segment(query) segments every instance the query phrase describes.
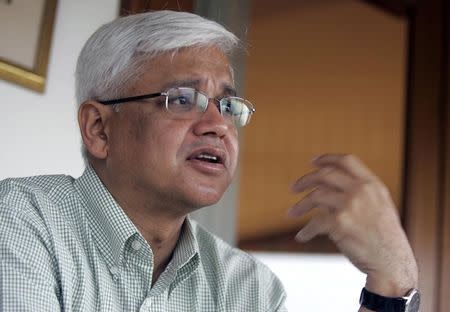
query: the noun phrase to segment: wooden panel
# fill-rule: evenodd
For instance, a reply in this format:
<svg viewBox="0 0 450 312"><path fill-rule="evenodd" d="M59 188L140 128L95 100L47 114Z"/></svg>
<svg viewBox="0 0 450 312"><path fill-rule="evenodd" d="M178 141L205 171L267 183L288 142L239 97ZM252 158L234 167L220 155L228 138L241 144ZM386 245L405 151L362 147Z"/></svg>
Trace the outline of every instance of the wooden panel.
<svg viewBox="0 0 450 312"><path fill-rule="evenodd" d="M167 10L184 11L193 12L193 0L131 0L121 0L121 6L120 15L127 15L131 14L140 13L152 10Z"/></svg>
<svg viewBox="0 0 450 312"><path fill-rule="evenodd" d="M288 187L293 180L311 169L308 161L315 155L324 152L356 153L387 183L395 201L399 206L401 198L404 122L404 93L406 21L381 12L372 6L356 1L274 1L262 0L252 8L246 78L246 97L255 103L257 111L252 122L243 132L242 141L238 221L239 240L255 239L297 229L304 221L286 218L286 210L300 198L288 193Z"/></svg>
<svg viewBox="0 0 450 312"><path fill-rule="evenodd" d="M416 2L416 0L362 0L372 5L374 5L384 11L394 15L407 17L409 11L415 6Z"/></svg>
<svg viewBox="0 0 450 312"><path fill-rule="evenodd" d="M255 239L239 240L239 248L249 251L260 251L283 252L293 252L330 254L334 254L339 252L335 244L326 236L318 236L307 243L299 244L294 238L298 230L297 229L265 236L258 237Z"/></svg>
<svg viewBox="0 0 450 312"><path fill-rule="evenodd" d="M446 142L445 165L445 175L442 189L443 193L443 199L442 204L443 212L442 249L442 255L440 261L441 270L440 278L441 276L440 287L440 312L450 311L450 302L448 299L448 294L450 294L450 109L449 92L450 88L449 81L447 76L447 96L446 119ZM446 74L450 73L450 65Z"/></svg>
<svg viewBox="0 0 450 312"><path fill-rule="evenodd" d="M450 302L448 299L448 294L450 294L450 62L449 58L450 48L450 44L448 39L450 34L450 6L448 2L446 2L444 25L446 29L444 32L443 39L445 46L443 50L443 53L447 67L442 78L446 80L443 86L446 86L445 95L446 99L444 99L445 106L443 112L443 116L446 116L444 122L444 145L446 146L443 160L444 162L444 178L443 185L441 189L443 198L442 203L443 214L442 247L442 255L440 261L441 270L440 291L440 312L450 311Z"/></svg>
<svg viewBox="0 0 450 312"><path fill-rule="evenodd" d="M432 0L434 1L418 2L412 21L410 39L410 75L409 85L407 143L406 156L405 197L405 224L407 233L419 263L420 279L419 284L423 297L421 311L438 311L440 263L439 259L442 240L441 203L443 159L442 122L442 100L443 90L442 77L444 53L443 48L444 37L442 23L442 0Z"/></svg>

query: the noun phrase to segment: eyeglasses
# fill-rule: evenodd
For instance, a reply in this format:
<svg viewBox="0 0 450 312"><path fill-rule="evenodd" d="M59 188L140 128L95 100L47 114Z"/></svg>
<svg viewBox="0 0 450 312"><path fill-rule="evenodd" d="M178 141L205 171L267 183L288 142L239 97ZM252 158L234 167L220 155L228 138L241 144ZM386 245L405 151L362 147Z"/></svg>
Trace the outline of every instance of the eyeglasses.
<svg viewBox="0 0 450 312"><path fill-rule="evenodd" d="M181 117L188 119L194 119L200 114L206 111L210 100L214 101L219 111L224 118L231 121L235 126L240 127L247 125L250 122L251 115L256 111L249 101L238 97L228 96L218 99L214 98L210 98L205 94L192 88L182 87L178 88L171 88L164 92L155 93L144 95L123 98L98 102L105 105L110 105L128 102L145 100L161 96L165 96L165 107L167 111Z"/></svg>

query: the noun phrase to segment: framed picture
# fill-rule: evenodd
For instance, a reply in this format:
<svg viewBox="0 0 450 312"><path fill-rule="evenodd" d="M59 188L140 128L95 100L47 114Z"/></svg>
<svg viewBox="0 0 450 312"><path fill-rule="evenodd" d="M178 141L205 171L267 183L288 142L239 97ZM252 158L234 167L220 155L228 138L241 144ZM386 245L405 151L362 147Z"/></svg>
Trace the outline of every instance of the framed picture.
<svg viewBox="0 0 450 312"><path fill-rule="evenodd" d="M0 0L0 43L0 79L15 83L38 92L43 92L45 87L48 59L55 14L57 4L57 0Z"/></svg>

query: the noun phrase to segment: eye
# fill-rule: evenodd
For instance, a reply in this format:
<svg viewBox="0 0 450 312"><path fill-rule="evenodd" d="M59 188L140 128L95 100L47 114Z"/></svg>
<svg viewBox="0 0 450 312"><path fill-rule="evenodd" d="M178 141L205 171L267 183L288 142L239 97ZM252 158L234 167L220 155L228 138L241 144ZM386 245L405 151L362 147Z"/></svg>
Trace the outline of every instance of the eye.
<svg viewBox="0 0 450 312"><path fill-rule="evenodd" d="M195 90L187 88L176 88L168 91L168 99L167 97L168 105L168 109L174 112L182 112L191 110L195 104Z"/></svg>
<svg viewBox="0 0 450 312"><path fill-rule="evenodd" d="M221 106L222 114L225 114L231 116L235 113L234 112L235 108L232 99L228 98L223 98L221 101Z"/></svg>
<svg viewBox="0 0 450 312"><path fill-rule="evenodd" d="M185 96L180 96L176 97L170 97L168 100L169 104L172 105L176 105L183 106L188 105L192 102Z"/></svg>
<svg viewBox="0 0 450 312"><path fill-rule="evenodd" d="M234 123L238 126L242 126L248 123L250 117L252 112L243 99L235 97L227 97L229 98L224 98L220 100L221 110L223 116L227 116L228 118L232 119Z"/></svg>

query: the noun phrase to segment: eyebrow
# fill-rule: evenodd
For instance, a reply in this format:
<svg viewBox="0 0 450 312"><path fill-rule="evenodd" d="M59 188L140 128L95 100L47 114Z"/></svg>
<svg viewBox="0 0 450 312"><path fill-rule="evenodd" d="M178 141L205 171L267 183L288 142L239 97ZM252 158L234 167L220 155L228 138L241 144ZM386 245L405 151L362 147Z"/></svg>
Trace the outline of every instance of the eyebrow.
<svg viewBox="0 0 450 312"><path fill-rule="evenodd" d="M187 79L185 80L175 80L168 83L163 86L163 90L167 90L171 88L184 87L189 87L196 88L200 85L201 81L200 79L190 79L192 80Z"/></svg>
<svg viewBox="0 0 450 312"><path fill-rule="evenodd" d="M163 86L163 90L167 90L171 88L184 87L190 87L198 90L200 84L201 84L202 80L200 79L188 79L184 80L175 80L168 83ZM226 96L236 96L237 93L235 88L231 85L227 83L223 83L221 86L222 91L221 93Z"/></svg>
<svg viewBox="0 0 450 312"><path fill-rule="evenodd" d="M236 96L237 94L237 93L236 89L232 86L227 84L223 84L223 91L224 91L223 93L228 96Z"/></svg>

